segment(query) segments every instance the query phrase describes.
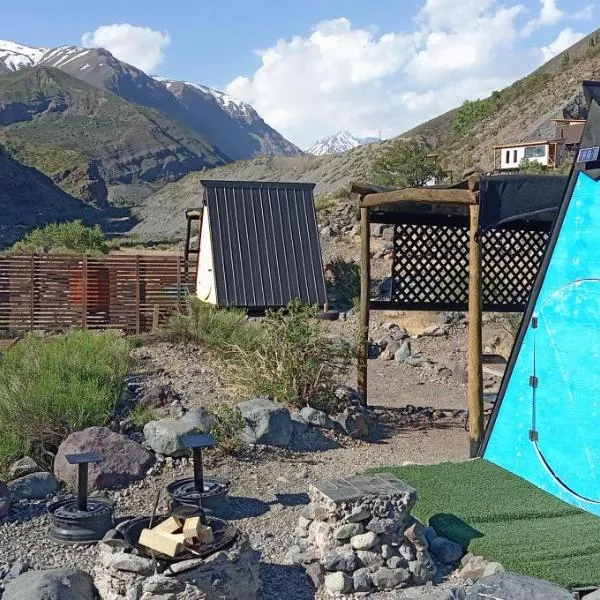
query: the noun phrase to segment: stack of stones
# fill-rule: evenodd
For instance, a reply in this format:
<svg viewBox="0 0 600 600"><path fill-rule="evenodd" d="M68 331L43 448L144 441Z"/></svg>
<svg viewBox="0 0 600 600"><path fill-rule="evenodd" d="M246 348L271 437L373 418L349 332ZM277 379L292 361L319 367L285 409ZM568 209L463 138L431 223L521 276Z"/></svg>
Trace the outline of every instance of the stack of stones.
<svg viewBox="0 0 600 600"><path fill-rule="evenodd" d="M336 595L375 590L387 590L406 585L423 585L435 577L436 564L429 553L427 537L434 537L410 512L416 500L416 491L389 473L341 479L324 479L309 487L310 503L300 518L296 532L298 543L296 547L295 562L304 564L308 575L316 586L324 585L329 593Z"/></svg>

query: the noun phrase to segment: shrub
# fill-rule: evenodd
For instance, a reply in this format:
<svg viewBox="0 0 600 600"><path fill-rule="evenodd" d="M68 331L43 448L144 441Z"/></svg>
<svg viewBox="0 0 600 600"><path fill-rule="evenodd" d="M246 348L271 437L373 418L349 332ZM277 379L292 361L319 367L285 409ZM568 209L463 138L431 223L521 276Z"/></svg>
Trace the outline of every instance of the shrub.
<svg viewBox="0 0 600 600"><path fill-rule="evenodd" d="M234 454L241 445L239 434L244 427L244 421L240 412L233 406L225 404L210 408L216 419L216 424L211 430L212 435L216 438L219 448L227 454Z"/></svg>
<svg viewBox="0 0 600 600"><path fill-rule="evenodd" d="M173 315L166 326L165 334L168 339L177 342L196 342L225 356L234 346L244 349L252 348L257 342L262 331L255 325L249 322L243 310L229 309L220 309L202 302L196 298L190 298L187 303L187 307L184 313Z"/></svg>
<svg viewBox="0 0 600 600"><path fill-rule="evenodd" d="M0 363L0 469L5 472L11 461L26 454L33 456L43 465L50 466L58 446L68 434L86 427L105 424L110 417L130 364L128 342L111 331L100 334L80 331L55 340L46 340L33 336L27 337L6 352Z"/></svg>
<svg viewBox="0 0 600 600"><path fill-rule="evenodd" d="M330 339L325 334L320 323L314 319L318 309L303 304L299 301L293 301L284 309L268 311L264 324L264 336L256 349L249 350L236 347L228 362L228 372L231 384L231 390L235 395L243 397L259 395L269 395L290 406L300 407L308 404L314 407L327 410L333 399L333 388L338 378L347 372L353 355L353 345L341 340Z"/></svg>
<svg viewBox="0 0 600 600"><path fill-rule="evenodd" d="M519 172L525 174L545 174L548 170L547 166L544 165L537 161L531 160L524 158L520 163L519 168Z"/></svg>
<svg viewBox="0 0 600 600"><path fill-rule="evenodd" d="M329 291L336 307L345 310L351 308L357 300L360 294L360 270L359 265L352 261L348 262L341 258L336 258L326 266L327 280Z"/></svg>
<svg viewBox="0 0 600 600"><path fill-rule="evenodd" d="M477 123L487 116L492 110L494 106L500 99L500 94L496 93L492 98L481 100L476 100L472 101L466 100L458 110L453 122L453 132L459 135L468 131Z"/></svg>
<svg viewBox="0 0 600 600"><path fill-rule="evenodd" d="M23 239L12 246L9 251L15 253L57 252L72 253L105 253L109 250L104 233L98 225L91 227L84 225L80 220L62 223L52 223L40 228L35 229L26 235Z"/></svg>

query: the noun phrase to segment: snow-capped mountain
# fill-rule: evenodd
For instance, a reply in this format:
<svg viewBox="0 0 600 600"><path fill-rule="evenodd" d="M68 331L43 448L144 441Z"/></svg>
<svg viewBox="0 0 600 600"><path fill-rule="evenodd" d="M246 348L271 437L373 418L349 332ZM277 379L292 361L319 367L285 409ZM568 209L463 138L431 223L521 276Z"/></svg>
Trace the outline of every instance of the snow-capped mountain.
<svg viewBox="0 0 600 600"><path fill-rule="evenodd" d="M347 131L343 130L331 135L322 138L317 141L306 150L307 154L319 155L340 154L359 146L377 141L379 138L359 138L354 136Z"/></svg>
<svg viewBox="0 0 600 600"><path fill-rule="evenodd" d="M36 66L57 68L98 88L109 90L127 101L156 110L185 125L215 146L232 160L248 159L260 155L278 155L289 156L301 154L300 150L268 125L249 104L234 99L224 93L203 85L158 77L152 77L135 67L117 59L108 51L102 48L84 48L76 46L63 46L51 49L30 47L7 41L0 40L0 75Z"/></svg>

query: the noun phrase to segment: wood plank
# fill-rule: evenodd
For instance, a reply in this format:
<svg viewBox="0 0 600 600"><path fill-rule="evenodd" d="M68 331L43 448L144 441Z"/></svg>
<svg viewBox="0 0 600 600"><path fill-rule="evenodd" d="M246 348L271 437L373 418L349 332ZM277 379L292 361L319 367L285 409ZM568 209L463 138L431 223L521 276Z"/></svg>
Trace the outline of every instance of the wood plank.
<svg viewBox="0 0 600 600"><path fill-rule="evenodd" d="M454 205L473 205L477 203L477 197L471 190L448 188L450 189L430 188L424 187L422 188L406 188L389 192L369 194L363 197L360 203L360 207L372 207L376 206L394 204L402 202L411 202L431 204Z"/></svg>

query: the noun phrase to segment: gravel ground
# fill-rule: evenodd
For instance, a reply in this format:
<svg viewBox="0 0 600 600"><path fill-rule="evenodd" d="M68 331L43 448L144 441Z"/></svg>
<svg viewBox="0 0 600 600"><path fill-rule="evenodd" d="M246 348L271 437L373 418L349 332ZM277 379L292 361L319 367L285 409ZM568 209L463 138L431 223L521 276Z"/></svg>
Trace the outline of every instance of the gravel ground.
<svg viewBox="0 0 600 600"><path fill-rule="evenodd" d="M249 534L254 547L262 552L263 599L268 600L309 600L317 597L301 569L285 564L285 552L294 542L294 530L300 510L308 501L308 483L329 476L350 476L375 466L464 460L467 456L467 435L460 423L444 428L427 428L408 432L395 426L394 412L407 404L445 408L464 408L466 392L463 372L456 366L464 361L464 329L458 327L450 336L441 338L421 338L413 340L413 352L420 351L438 364L453 367L453 376L440 376L437 372L376 360L369 361L369 401L385 419L377 438L370 442L352 440L314 429L286 450L261 447L248 447L237 457L221 455L217 450L206 452L206 473L232 480L233 518L237 526ZM12 508L8 519L0 527L0 580L15 563L23 562L37 568L49 568L70 565L91 571L96 555L96 548L54 545L47 537L49 520L45 513L45 502L19 504ZM226 399L217 366L208 354L193 346L181 346L162 342L135 349L140 364L136 376L146 385L169 382L182 397L183 404L189 407L199 405L208 406ZM162 509L166 511L165 486L175 479L192 475L191 466L186 459L174 461L167 459L159 472L126 489L105 494L115 501L117 518L149 514L158 490L162 490ZM335 335L347 335L357 325L351 321L328 324ZM374 599L410 597L398 592L369 596ZM498 381L488 380L488 390L493 390ZM348 383L353 383L355 375L351 372Z"/></svg>

